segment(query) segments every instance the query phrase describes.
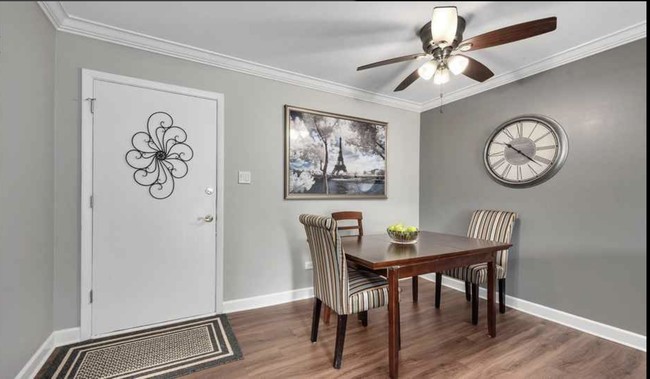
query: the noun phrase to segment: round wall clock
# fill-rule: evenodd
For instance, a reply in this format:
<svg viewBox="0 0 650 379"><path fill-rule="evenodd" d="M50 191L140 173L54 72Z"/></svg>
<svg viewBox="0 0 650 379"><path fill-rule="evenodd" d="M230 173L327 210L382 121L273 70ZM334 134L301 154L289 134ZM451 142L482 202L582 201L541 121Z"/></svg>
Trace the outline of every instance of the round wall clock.
<svg viewBox="0 0 650 379"><path fill-rule="evenodd" d="M538 115L523 115L510 120L502 124L491 134L486 143L484 151L484 162L488 172L495 181L506 186L519 188L528 187L542 183L557 173L564 163L568 153L568 139L562 127L553 119Z"/></svg>

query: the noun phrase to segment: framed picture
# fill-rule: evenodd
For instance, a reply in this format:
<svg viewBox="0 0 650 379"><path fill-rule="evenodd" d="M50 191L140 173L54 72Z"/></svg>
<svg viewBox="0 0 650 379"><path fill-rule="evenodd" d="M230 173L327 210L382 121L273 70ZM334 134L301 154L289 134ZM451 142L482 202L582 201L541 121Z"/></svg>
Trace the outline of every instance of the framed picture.
<svg viewBox="0 0 650 379"><path fill-rule="evenodd" d="M386 187L387 163L386 159L387 123L285 105L285 199L359 199L364 198L387 199Z"/></svg>

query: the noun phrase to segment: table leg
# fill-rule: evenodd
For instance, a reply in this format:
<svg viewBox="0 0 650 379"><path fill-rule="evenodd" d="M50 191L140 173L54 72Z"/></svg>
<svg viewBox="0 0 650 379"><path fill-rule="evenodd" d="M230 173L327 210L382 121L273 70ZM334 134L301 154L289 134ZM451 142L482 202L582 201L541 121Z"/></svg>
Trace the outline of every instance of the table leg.
<svg viewBox="0 0 650 379"><path fill-rule="evenodd" d="M399 355L398 351L399 325L399 294L398 275L397 271L393 269L388 269L388 275L389 315L389 369L391 378L398 378L398 365Z"/></svg>
<svg viewBox="0 0 650 379"><path fill-rule="evenodd" d="M494 257L488 262L487 267L488 282L487 285L487 302L488 334L492 337L496 337L496 315L495 292L495 282L496 278Z"/></svg>
<svg viewBox="0 0 650 379"><path fill-rule="evenodd" d="M417 275L412 277L412 299L414 303L417 303L418 301L418 277Z"/></svg>

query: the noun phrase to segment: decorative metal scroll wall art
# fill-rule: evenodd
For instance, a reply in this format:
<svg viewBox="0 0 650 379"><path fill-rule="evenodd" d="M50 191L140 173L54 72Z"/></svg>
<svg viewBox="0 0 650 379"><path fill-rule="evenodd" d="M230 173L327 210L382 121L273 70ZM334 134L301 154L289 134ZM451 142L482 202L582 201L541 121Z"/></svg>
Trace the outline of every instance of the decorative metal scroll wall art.
<svg viewBox="0 0 650 379"><path fill-rule="evenodd" d="M185 143L187 139L187 134L184 129L174 125L174 120L170 114L160 111L150 115L147 121L147 131L136 132L131 139L133 148L127 152L125 157L128 165L136 170L133 175L135 182L140 185L148 187L150 195L156 199L166 199L173 193L175 186L175 180L185 177L188 172L187 162L193 158L194 153L191 147Z"/></svg>

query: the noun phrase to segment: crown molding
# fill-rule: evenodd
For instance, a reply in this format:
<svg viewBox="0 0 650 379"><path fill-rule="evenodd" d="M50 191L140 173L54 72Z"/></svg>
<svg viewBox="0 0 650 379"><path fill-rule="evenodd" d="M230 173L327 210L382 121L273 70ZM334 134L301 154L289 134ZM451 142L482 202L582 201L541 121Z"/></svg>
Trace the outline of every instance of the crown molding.
<svg viewBox="0 0 650 379"><path fill-rule="evenodd" d="M277 68L187 45L69 15L59 1L38 1L39 5L57 30L182 59L316 90L415 112L422 112L440 107L440 101L437 97L425 102L410 101L322 79ZM571 48L520 68L498 75L483 83L478 83L446 94L443 99L443 104L448 104L524 78L595 54L646 37L646 21L645 21Z"/></svg>
<svg viewBox="0 0 650 379"><path fill-rule="evenodd" d="M63 8L61 3L58 1L38 1L37 3L43 11L55 28L59 31L65 19L69 17L67 13Z"/></svg>
<svg viewBox="0 0 650 379"><path fill-rule="evenodd" d="M566 50L520 68L494 77L484 83L478 83L446 94L443 98L443 105L493 89L559 66L591 56L596 54L646 37L646 21L645 21L623 29ZM433 99L429 101L422 103L422 112L440 107L440 99Z"/></svg>
<svg viewBox="0 0 650 379"><path fill-rule="evenodd" d="M422 103L405 100L326 80L273 67L195 47L120 28L105 24L69 15L59 1L40 1L39 4L57 30L139 49L247 74L299 86L370 102L415 112L420 112Z"/></svg>

